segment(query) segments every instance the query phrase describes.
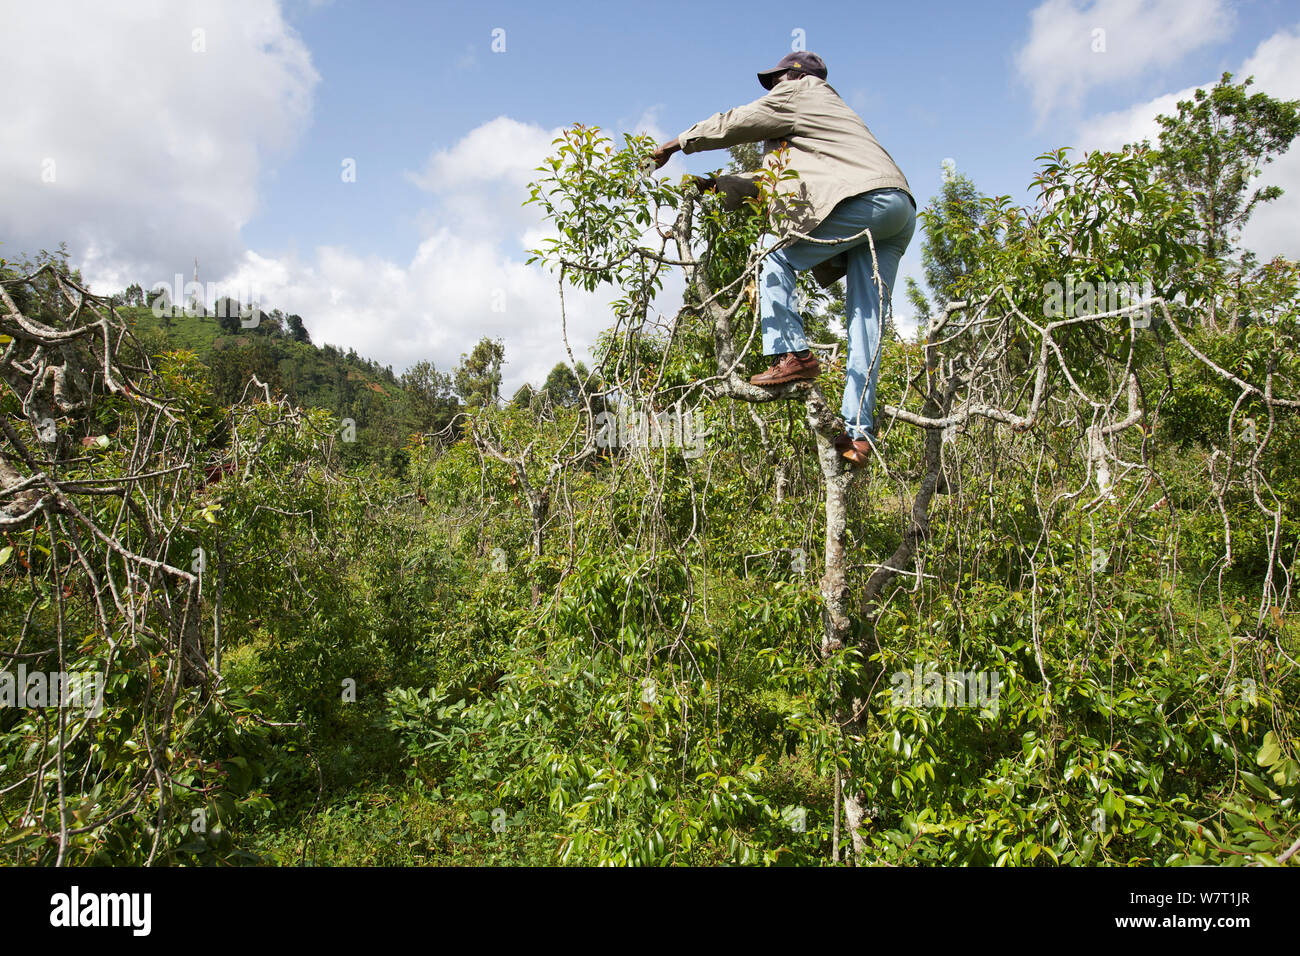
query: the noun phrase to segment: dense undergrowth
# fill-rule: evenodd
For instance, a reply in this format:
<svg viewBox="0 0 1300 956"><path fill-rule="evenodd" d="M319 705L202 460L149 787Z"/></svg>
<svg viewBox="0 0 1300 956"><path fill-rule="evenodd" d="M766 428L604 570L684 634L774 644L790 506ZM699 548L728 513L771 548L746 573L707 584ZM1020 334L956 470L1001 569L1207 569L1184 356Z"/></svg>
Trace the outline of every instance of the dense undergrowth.
<svg viewBox="0 0 1300 956"><path fill-rule="evenodd" d="M1239 390L1159 328L1132 350L1147 409L1141 425L1117 438L1117 459L1135 463L1103 489L1064 412L1025 431L974 418L944 438L947 491L935 499L920 560L853 621L855 641L827 657L821 651L822 488L812 440L791 403L698 402L706 454L651 447L572 455L590 409L521 403L466 409L465 437L450 444L412 435L395 470L379 455L340 454L338 417L265 396L229 407L215 397L211 371L184 349L157 353L135 389L109 395L62 429L78 454L57 465L66 493L122 545L98 552L65 510L5 531L0 560L0 634L29 669L107 672L103 712L87 719L44 708L0 709L0 800L9 862L93 864L823 864L851 859L852 837L837 802L846 780L866 795L857 856L861 863L987 865L1273 864L1297 838L1297 626L1287 600L1299 542L1295 417ZM882 433L882 459L849 486L850 584L859 588L908 526L923 430L895 425ZM1228 330L1187 326L1190 345L1217 367L1295 394L1295 270L1288 286L1270 275L1271 318ZM140 573L118 607L140 608L138 620L108 609L103 595L146 546L201 584L199 649L221 680L191 681L173 660L160 605L174 586ZM624 379L684 389L707 372L708 336L686 322L671 343L651 335L617 356ZM1049 269L1042 223L1007 229L992 270ZM893 340L884 347L881 395L905 396L924 359L922 346ZM163 477L147 468L200 443L226 421L226 472L193 453ZM130 472L155 493L146 515L93 488ZM172 419L139 413L142 392L165 397ZM20 400L7 390L0 411L18 421ZM1070 348L1119 349L1080 335ZM826 389L841 387L842 365L824 375ZM161 434L156 461L136 454Z"/></svg>

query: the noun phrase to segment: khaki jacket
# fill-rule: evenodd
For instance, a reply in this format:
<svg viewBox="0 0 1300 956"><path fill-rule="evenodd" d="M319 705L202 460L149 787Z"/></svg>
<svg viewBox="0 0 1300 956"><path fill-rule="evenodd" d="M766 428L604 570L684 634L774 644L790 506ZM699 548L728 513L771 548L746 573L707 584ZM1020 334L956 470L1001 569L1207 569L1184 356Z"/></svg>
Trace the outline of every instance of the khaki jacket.
<svg viewBox="0 0 1300 956"><path fill-rule="evenodd" d="M812 75L778 83L769 93L749 104L713 116L687 129L676 138L686 154L764 140L765 154L785 146L789 149L788 166L798 172L798 178L778 183L778 199L788 220L787 228L806 234L823 221L841 200L872 190L898 187L913 196L905 176L865 124L826 81ZM752 173L715 177L727 208L736 208L744 198L757 195ZM819 281L833 273L843 276L842 263L836 269L815 271Z"/></svg>

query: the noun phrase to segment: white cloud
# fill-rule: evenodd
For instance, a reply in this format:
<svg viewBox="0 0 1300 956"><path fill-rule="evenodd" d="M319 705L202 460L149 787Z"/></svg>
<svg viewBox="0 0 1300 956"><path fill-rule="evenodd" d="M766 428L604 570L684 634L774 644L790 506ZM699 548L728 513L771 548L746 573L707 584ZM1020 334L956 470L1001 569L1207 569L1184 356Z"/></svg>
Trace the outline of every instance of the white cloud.
<svg viewBox="0 0 1300 956"><path fill-rule="evenodd" d="M1163 95L1152 100L1120 110L1091 117L1080 124L1078 136L1082 148L1093 150L1115 150L1125 144L1138 142L1145 139L1156 145L1161 129L1155 118L1159 115L1176 116L1178 111L1177 102L1184 100L1192 100L1196 87L1190 87L1175 93Z"/></svg>
<svg viewBox="0 0 1300 956"><path fill-rule="evenodd" d="M6 15L7 52L0 60L0 125L7 137L0 161L0 255L32 250L66 237L77 265L97 292L118 291L131 282L171 281L177 264L196 254L214 290L302 316L314 341L350 348L399 372L425 358L448 370L484 335L506 340L505 393L527 380L540 384L557 361L567 361L555 276L523 260L550 232L537 207L520 205L559 132L503 116L485 122L448 147L434 150L420 169L406 175L426 196L430 207L420 215L421 239L408 256L384 257L298 240L305 253L248 248L239 232L257 210L266 154L292 145L310 118L312 91L319 80L308 50L284 21L275 0L84 3L26 4ZM616 294L606 288L593 295L566 291L569 341L580 360L611 320L608 303ZM680 300L682 283L670 281L661 301L667 310ZM651 107L632 127L654 131L658 111ZM39 182L45 156L55 158L55 183ZM205 52L193 51L198 28Z"/></svg>
<svg viewBox="0 0 1300 956"><path fill-rule="evenodd" d="M1300 258L1300 239L1294 225L1300 218L1300 145L1293 145L1290 150L1265 168L1254 186L1281 185L1285 193L1279 200L1257 208L1242 236L1244 244L1266 260L1278 255ZM1078 125L1077 142L1083 149L1115 149L1124 144L1146 139L1156 144L1159 133L1156 115L1177 115L1177 101L1193 99L1195 86L1133 105L1125 109L1088 118ZM1249 89L1251 93L1262 92L1279 99L1300 99L1300 27L1280 31L1262 42L1238 70L1233 71L1233 82L1240 82L1252 75L1256 80ZM1207 89L1217 82L1218 76L1208 78L1203 85Z"/></svg>
<svg viewBox="0 0 1300 956"><path fill-rule="evenodd" d="M340 345L401 371L420 360L431 360L440 370L451 370L482 336L505 340L507 365L502 380L507 397L526 380L539 385L557 362L568 361L561 332L560 304L553 276L502 252L497 241L463 236L444 228L422 241L410 262L402 264L333 247L318 247L310 261L266 258L251 252L229 280L238 288L253 288L261 301L303 316L314 342ZM566 290L569 343L580 360L610 319L606 302L612 295Z"/></svg>
<svg viewBox="0 0 1300 956"><path fill-rule="evenodd" d="M664 108L664 104L656 104L647 108L629 128L628 132L635 134L646 134L651 136L657 143L661 143L670 138L662 127L661 114ZM620 126L626 125L620 122Z"/></svg>
<svg viewBox="0 0 1300 956"><path fill-rule="evenodd" d="M433 152L420 173L408 173L406 177L437 200L437 208L424 217L424 227L429 233L445 227L454 230L458 235L497 239L512 238L539 222L536 206L523 206L529 183L541 176L536 170L553 150L552 141L562 133L559 128L549 130L502 116L478 126L450 148Z"/></svg>
<svg viewBox="0 0 1300 956"><path fill-rule="evenodd" d="M524 264L523 250L539 247L552 232L535 205L520 205L559 132L500 116L474 129L448 148L433 151L420 172L407 174L435 203L421 218L427 234L408 262L398 263L333 247L318 247L310 259L264 257L250 251L229 281L237 288L254 288L260 301L303 316L314 342L342 345L400 371L421 360L431 360L440 370L452 369L482 336L503 339L507 348L502 391L508 398L525 380L540 385L557 362L567 362L556 277L539 266ZM606 287L591 295L571 288L565 294L568 342L578 360L587 359L598 334L612 322L608 302L617 296ZM681 280L667 283L659 303L666 310L681 300Z"/></svg>
<svg viewBox="0 0 1300 956"><path fill-rule="evenodd" d="M81 266L88 279L115 288L141 276L163 278L179 247L221 273L243 254L238 230L254 215L264 154L291 146L310 115L312 90L319 79L305 45L284 21L274 0L175 0L113 4L90 0L61 2L10 5L5 14L6 52L0 59L0 125L5 131L5 149L0 151L0 228L6 253L31 252L58 236L84 255ZM41 178L52 169L53 183Z"/></svg>
<svg viewBox="0 0 1300 956"><path fill-rule="evenodd" d="M1046 0L1031 12L1030 36L1014 58L1021 78L1030 87L1039 121L1056 109L1076 110L1092 88L1133 82L1149 70L1172 65L1194 50L1227 38L1235 17L1224 0Z"/></svg>

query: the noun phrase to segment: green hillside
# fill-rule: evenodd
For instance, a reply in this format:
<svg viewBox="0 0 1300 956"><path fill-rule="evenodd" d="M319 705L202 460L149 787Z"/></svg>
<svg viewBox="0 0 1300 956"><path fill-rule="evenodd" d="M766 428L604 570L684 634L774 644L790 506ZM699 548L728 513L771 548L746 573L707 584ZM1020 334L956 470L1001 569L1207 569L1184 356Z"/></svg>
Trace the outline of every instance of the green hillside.
<svg viewBox="0 0 1300 956"><path fill-rule="evenodd" d="M287 331L284 315L272 309L255 328L231 330L209 315L186 314L163 318L145 306L120 306L118 312L151 357L175 350L191 351L206 369L215 399L222 406L234 405L243 398L252 377L270 387L272 395L286 397L295 405L326 410L341 420L355 421L355 442L346 443L343 452L345 461L370 461L405 468L405 446L412 435L437 432L446 427L456 403L448 391L422 400L388 368L328 344L320 346L297 340Z"/></svg>

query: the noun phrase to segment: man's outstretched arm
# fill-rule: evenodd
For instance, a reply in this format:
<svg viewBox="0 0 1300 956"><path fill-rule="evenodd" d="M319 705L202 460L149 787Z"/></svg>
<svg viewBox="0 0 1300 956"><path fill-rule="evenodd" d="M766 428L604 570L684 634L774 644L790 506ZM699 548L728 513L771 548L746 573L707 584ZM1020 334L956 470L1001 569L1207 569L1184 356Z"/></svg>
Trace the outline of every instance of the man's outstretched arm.
<svg viewBox="0 0 1300 956"><path fill-rule="evenodd" d="M662 168L673 154L681 150L677 137L671 140L658 146L653 155L656 169Z"/></svg>
<svg viewBox="0 0 1300 956"><path fill-rule="evenodd" d="M795 115L793 96L796 91L785 84L779 84L772 92L749 104L713 116L696 124L673 139L659 146L654 153L656 168L662 167L675 152L689 153L784 137L793 134Z"/></svg>

